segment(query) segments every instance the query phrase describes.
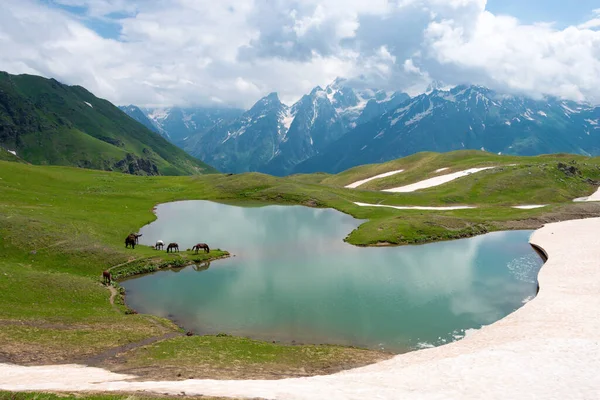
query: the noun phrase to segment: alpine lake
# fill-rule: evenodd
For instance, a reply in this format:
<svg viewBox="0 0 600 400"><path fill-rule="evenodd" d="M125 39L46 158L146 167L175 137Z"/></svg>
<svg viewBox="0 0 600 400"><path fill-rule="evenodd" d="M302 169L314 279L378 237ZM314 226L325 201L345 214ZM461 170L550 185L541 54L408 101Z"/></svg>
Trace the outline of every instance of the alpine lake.
<svg viewBox="0 0 600 400"><path fill-rule="evenodd" d="M226 334L276 342L350 345L398 353L440 345L462 338L471 331L492 323L513 312L535 296L537 288L537 273L544 262L528 243L532 231L497 232L466 239L415 246L385 247L358 247L345 243L342 239L363 222L332 209L317 209L300 206L246 206L228 205L207 201L182 201L157 206L157 220L141 229L140 244L152 245L158 240L178 243L182 252L200 242L231 252L232 257L207 264L164 270L122 281L128 306L140 312L168 318L197 334Z"/></svg>

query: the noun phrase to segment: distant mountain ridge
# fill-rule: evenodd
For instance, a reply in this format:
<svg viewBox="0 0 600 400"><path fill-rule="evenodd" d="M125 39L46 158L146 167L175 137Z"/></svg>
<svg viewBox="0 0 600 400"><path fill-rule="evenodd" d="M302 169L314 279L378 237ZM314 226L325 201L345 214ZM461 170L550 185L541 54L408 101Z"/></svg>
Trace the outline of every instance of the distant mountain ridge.
<svg viewBox="0 0 600 400"><path fill-rule="evenodd" d="M184 152L124 113L108 101L98 98L82 87L65 85L55 80L31 75L13 75L0 71L0 147L15 153L20 159L33 164L67 165L94 169L111 170L141 175L183 175L216 172L213 168Z"/></svg>
<svg viewBox="0 0 600 400"><path fill-rule="evenodd" d="M275 92L259 100L251 109L229 119L220 119L204 133L190 136L184 142L172 140L191 154L226 172L258 171L275 175L285 175L293 173L336 172L361 164L383 162L423 151L444 152L463 149L473 149L505 154L524 155L565 152L587 155L600 155L600 108L586 104L552 98L537 100L528 97L502 94L480 86L468 85L450 87L439 82L432 83L425 93L412 98L405 93L370 89L357 89L347 80L339 78L324 88L317 86L290 107L282 103Z"/></svg>
<svg viewBox="0 0 600 400"><path fill-rule="evenodd" d="M139 110L168 138L191 154L224 171L235 172L258 171L275 175L285 175L291 172L296 165L320 153L325 147L368 119L379 115L410 97L406 94L389 92L373 89L355 89L349 86L347 80L339 78L325 88L317 87L291 106L283 104L276 93L272 93L259 100L251 109L238 115L231 111L219 118L213 118L207 125L214 124L211 128L199 134L195 133L184 138L174 137L173 132L182 132L182 129L175 129L160 121L170 118L180 124L184 119L180 116L174 117L171 111L167 117L159 112L130 106L121 108L141 123L145 123L144 119L137 116ZM191 113L194 109L181 109L183 113ZM202 120L207 121L211 117L204 115ZM225 109L213 109L213 113L220 110L225 113Z"/></svg>
<svg viewBox="0 0 600 400"><path fill-rule="evenodd" d="M331 144L318 155L296 166L293 172L338 172L359 165L386 161L423 151L445 152L463 149L477 149L499 154L534 155L549 153L571 153L587 155L600 155L600 107L552 98L536 100L520 96L503 95L483 87L462 85L447 91L434 90L411 99L379 116L359 126Z"/></svg>
<svg viewBox="0 0 600 400"><path fill-rule="evenodd" d="M140 108L133 105L121 106L120 109L139 122L168 139L175 144L182 148L186 148L188 139L192 143L196 141L207 132L218 124L224 122L233 120L241 115L244 111L239 109L231 108L205 107L199 107L183 108L179 107L161 108Z"/></svg>

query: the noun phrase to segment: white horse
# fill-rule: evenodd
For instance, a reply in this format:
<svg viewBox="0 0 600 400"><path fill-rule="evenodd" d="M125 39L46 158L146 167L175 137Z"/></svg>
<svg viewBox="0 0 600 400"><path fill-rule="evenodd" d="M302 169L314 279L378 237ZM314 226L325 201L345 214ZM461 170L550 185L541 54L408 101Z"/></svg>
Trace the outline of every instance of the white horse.
<svg viewBox="0 0 600 400"><path fill-rule="evenodd" d="M155 249L159 249L160 248L162 250L164 246L164 242L162 240L158 240L155 245Z"/></svg>

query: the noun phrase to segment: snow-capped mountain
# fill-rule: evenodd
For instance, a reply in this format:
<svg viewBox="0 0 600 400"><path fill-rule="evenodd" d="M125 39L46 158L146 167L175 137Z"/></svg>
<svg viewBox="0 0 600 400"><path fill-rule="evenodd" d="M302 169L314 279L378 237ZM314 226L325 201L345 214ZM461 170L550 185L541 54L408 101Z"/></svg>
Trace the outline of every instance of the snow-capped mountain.
<svg viewBox="0 0 600 400"><path fill-rule="evenodd" d="M436 151L443 152L462 149L476 149L505 154L528 155L563 152L592 155L600 155L600 109L588 105L552 98L537 100L519 96L503 95L482 87L474 86L460 86L447 90L433 90L406 101L376 118L362 124L331 144L318 155L298 165L293 172L337 172L361 164L387 161L422 151Z"/></svg>
<svg viewBox="0 0 600 400"><path fill-rule="evenodd" d="M127 106L120 106L119 108L132 118L145 126L153 132L163 134L160 129L140 108L134 105Z"/></svg>
<svg viewBox="0 0 600 400"><path fill-rule="evenodd" d="M275 92L257 102L250 110L231 123L218 125L204 136L195 142L193 147L186 145L188 151L223 171L230 172L257 171L278 175L288 174L298 164L318 154L328 145L342 137L347 131L354 128L359 121L369 120L364 114L368 109L368 115L378 116L402 100L408 98L407 94L389 93L372 89L356 90L349 86L346 80L337 79L325 88L317 87L290 107L281 103Z"/></svg>
<svg viewBox="0 0 600 400"><path fill-rule="evenodd" d="M243 113L243 110L228 108L182 108L178 107L166 108L140 108L131 105L124 107L119 107L126 113L154 131L164 136L179 146L185 149L187 145L186 141L202 135L218 124L224 121L230 121L236 118Z"/></svg>
<svg viewBox="0 0 600 400"><path fill-rule="evenodd" d="M317 87L290 107L282 103L275 92L261 99L248 111L225 109L136 109L133 105L122 109L146 126L150 125L191 154L225 172L257 171L277 175L304 172L337 172L361 164L385 161L423 151L449 151L463 149L474 149L506 154L527 155L562 152L592 155L600 155L600 109L586 104L551 98L536 100L526 97L501 94L479 86L458 86L450 89L442 83L434 82L425 93L413 98L404 93L354 88L347 80L337 79L325 88Z"/></svg>
<svg viewBox="0 0 600 400"><path fill-rule="evenodd" d="M257 102L253 107L238 118L230 122L221 122L210 130L195 144L194 148L190 150L191 154L206 160L220 170L226 172L236 172L257 171L275 157L279 149L279 145L287 140L287 134L294 118L291 109L281 102L276 93L272 93Z"/></svg>
<svg viewBox="0 0 600 400"><path fill-rule="evenodd" d="M326 91L317 86L309 95L304 96L290 108L289 114L293 119L284 138L280 143L275 155L269 163L260 168L259 171L277 175L284 175L293 169L295 165L315 155L328 144L340 138L345 132L342 120L327 95Z"/></svg>
<svg viewBox="0 0 600 400"><path fill-rule="evenodd" d="M387 104L399 95L406 99L409 95L374 89L356 89L350 86L348 80L341 78L337 78L333 83L327 86L324 90L330 102L335 109L343 124L346 130L355 128L359 119L363 116L364 111L367 107L372 108L384 107L383 105Z"/></svg>

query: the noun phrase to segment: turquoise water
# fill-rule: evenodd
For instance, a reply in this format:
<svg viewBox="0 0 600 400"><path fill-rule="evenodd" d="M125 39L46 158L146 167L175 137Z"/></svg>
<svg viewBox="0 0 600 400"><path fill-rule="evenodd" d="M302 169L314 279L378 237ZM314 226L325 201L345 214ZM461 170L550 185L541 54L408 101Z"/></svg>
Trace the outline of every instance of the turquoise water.
<svg viewBox="0 0 600 400"><path fill-rule="evenodd" d="M205 265L162 271L123 282L129 306L138 311L170 318L185 328L201 334L225 333L272 341L355 345L395 352L438 345L461 338L468 329L476 329L500 319L520 307L536 293L538 272L543 262L527 243L532 231L499 232L468 239L417 246L377 248L360 248L344 243L343 238L361 222L334 210L308 208L299 206L271 206L247 208L204 201L186 201L160 205L157 209L158 220L140 230L142 244L153 244L157 240L179 243L181 249L191 248L197 242L207 242L211 247L229 250L235 257Z"/></svg>

